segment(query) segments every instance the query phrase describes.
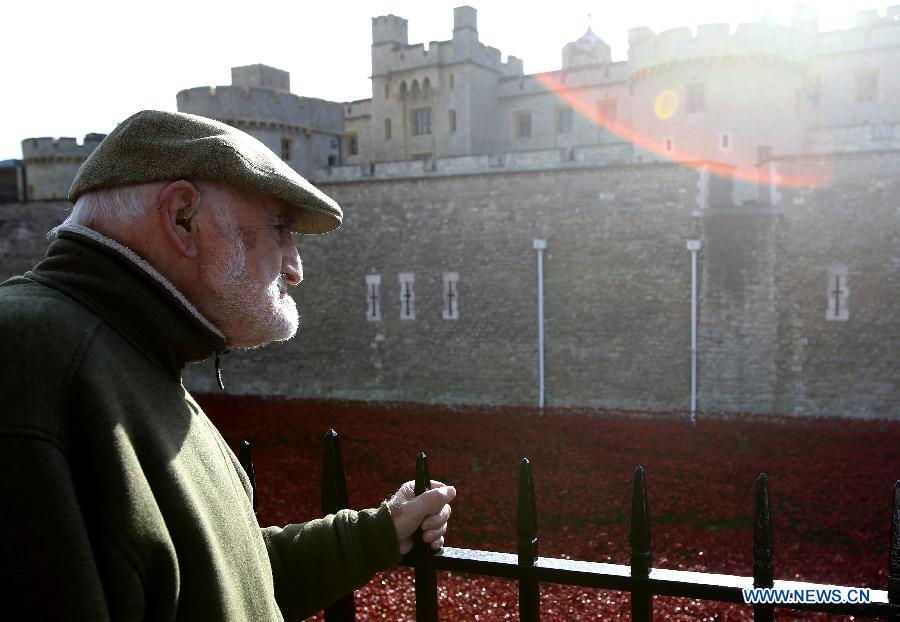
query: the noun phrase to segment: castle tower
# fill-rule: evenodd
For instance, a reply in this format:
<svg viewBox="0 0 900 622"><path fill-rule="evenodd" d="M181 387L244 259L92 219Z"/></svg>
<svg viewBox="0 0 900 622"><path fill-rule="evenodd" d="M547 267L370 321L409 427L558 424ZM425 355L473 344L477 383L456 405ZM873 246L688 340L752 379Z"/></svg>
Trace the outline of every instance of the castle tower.
<svg viewBox="0 0 900 622"><path fill-rule="evenodd" d="M807 83L814 40L806 32L769 23L738 24L733 34L728 24L699 25L696 36L686 27L655 34L645 27L629 31L629 81L632 93L633 124L639 135L636 141L643 151L637 155L642 159L667 158L685 161L709 160L742 169L746 177L754 177L757 164L773 155L797 153L803 149L803 93Z"/></svg>
<svg viewBox="0 0 900 622"><path fill-rule="evenodd" d="M317 168L341 164L343 147L343 106L339 103L298 96L290 92L290 74L286 71L260 64L231 68L232 85L212 87L197 87L180 91L176 96L178 111L215 119L241 129L259 140L302 175L309 178Z"/></svg>
<svg viewBox="0 0 900 622"><path fill-rule="evenodd" d="M105 137L104 134L91 133L86 135L81 145L72 137L55 138L43 137L26 139L22 141L23 160L27 175L27 185L25 193L29 201L56 200L67 200L68 192L77 171L81 165Z"/></svg>
<svg viewBox="0 0 900 622"><path fill-rule="evenodd" d="M503 63L498 49L483 45L478 38L476 9L468 6L455 7L452 39L409 45L407 37L407 21L392 14L372 19L372 98L368 106L370 121L365 152L356 157L358 162L421 159L489 152L496 149L498 131L493 119L496 113L498 78L522 74L521 61L512 57ZM354 115L362 104L355 102L349 107Z"/></svg>

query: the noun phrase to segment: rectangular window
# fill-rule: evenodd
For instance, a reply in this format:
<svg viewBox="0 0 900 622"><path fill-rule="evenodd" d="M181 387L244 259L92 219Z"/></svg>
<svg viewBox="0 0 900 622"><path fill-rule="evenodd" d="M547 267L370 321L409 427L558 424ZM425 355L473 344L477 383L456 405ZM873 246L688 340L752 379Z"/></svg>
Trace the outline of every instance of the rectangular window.
<svg viewBox="0 0 900 622"><path fill-rule="evenodd" d="M855 71L856 91L856 102L871 102L878 101L879 89L879 68L866 68Z"/></svg>
<svg viewBox="0 0 900 622"><path fill-rule="evenodd" d="M686 102L685 107L686 113L697 113L705 111L705 84L701 82L696 83L691 83L686 86Z"/></svg>
<svg viewBox="0 0 900 622"><path fill-rule="evenodd" d="M431 134L431 108L420 108L412 111L413 119L413 131L414 135L426 135Z"/></svg>
<svg viewBox="0 0 900 622"><path fill-rule="evenodd" d="M414 273L399 273L398 277L400 286L400 320L415 320L415 309L414 302L415 298L414 291Z"/></svg>
<svg viewBox="0 0 900 622"><path fill-rule="evenodd" d="M459 275L455 272L445 272L443 275L443 281L444 285L443 290L444 301L443 314L443 319L448 320L454 320L459 319L459 298L458 287Z"/></svg>
<svg viewBox="0 0 900 622"><path fill-rule="evenodd" d="M390 85L387 81L384 86L384 96L387 100L390 96Z"/></svg>
<svg viewBox="0 0 900 622"><path fill-rule="evenodd" d="M567 134L572 133L574 124L574 115L571 107L565 106L567 107L561 107L556 109L556 132L559 134Z"/></svg>
<svg viewBox="0 0 900 622"><path fill-rule="evenodd" d="M449 110L448 113L448 123L449 133L456 133L456 114L455 110Z"/></svg>
<svg viewBox="0 0 900 622"><path fill-rule="evenodd" d="M284 161L289 161L291 158L291 151L292 141L289 139L281 139L281 156Z"/></svg>
<svg viewBox="0 0 900 622"><path fill-rule="evenodd" d="M350 134L348 137L348 152L350 156L358 155L358 139L356 134Z"/></svg>
<svg viewBox="0 0 900 622"><path fill-rule="evenodd" d="M719 135L719 149L722 151L730 151L732 148L732 132L720 132Z"/></svg>
<svg viewBox="0 0 900 622"><path fill-rule="evenodd" d="M532 132L531 113L530 111L515 111L513 115L514 134L516 138L525 138L530 137Z"/></svg>
<svg viewBox="0 0 900 622"><path fill-rule="evenodd" d="M384 140L390 140L392 133L391 123L391 119L388 118L384 120Z"/></svg>
<svg viewBox="0 0 900 622"><path fill-rule="evenodd" d="M450 90L454 89L455 83L455 78L453 73L449 73L449 88Z"/></svg>
<svg viewBox="0 0 900 622"><path fill-rule="evenodd" d="M849 320L849 308L848 303L849 293L849 289L847 285L847 266L843 264L832 264L828 269L827 302L826 320L831 321L845 321Z"/></svg>
<svg viewBox="0 0 900 622"><path fill-rule="evenodd" d="M600 124L610 127L616 123L617 117L617 99L613 98L606 98L598 101L597 104L597 111Z"/></svg>
<svg viewBox="0 0 900 622"><path fill-rule="evenodd" d="M381 276L376 274L370 274L365 276L366 286L367 321L374 322L382 321L380 306L380 288Z"/></svg>

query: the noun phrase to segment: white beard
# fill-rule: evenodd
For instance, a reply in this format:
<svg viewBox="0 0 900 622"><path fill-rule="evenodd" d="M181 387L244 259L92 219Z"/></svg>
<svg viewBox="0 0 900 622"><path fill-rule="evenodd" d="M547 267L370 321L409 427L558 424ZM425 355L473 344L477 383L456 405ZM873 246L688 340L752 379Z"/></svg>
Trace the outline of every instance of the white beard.
<svg viewBox="0 0 900 622"><path fill-rule="evenodd" d="M224 256L216 258L212 266L207 266L207 283L213 294L215 311L209 313L211 319L226 336L229 345L244 348L256 348L271 342L288 340L296 334L299 324L299 315L295 301L287 292L287 284L282 274L265 287L247 273L245 263L245 248L241 239L236 236L228 240Z"/></svg>
<svg viewBox="0 0 900 622"><path fill-rule="evenodd" d="M299 323L299 315L295 301L287 292L287 284L281 276L264 288L243 272L233 282L220 284L214 291L229 317L228 323L232 326L231 335L226 332L229 342L234 341L242 345L238 347L259 347L273 341L286 341L296 334Z"/></svg>

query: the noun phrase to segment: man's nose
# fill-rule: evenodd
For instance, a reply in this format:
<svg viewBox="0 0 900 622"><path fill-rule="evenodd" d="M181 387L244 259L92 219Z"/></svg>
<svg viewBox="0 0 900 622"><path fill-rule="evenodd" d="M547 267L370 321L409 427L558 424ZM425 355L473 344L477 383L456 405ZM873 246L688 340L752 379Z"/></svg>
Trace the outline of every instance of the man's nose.
<svg viewBox="0 0 900 622"><path fill-rule="evenodd" d="M302 263L298 251L292 242L289 248L290 249L283 257L282 272L288 284L292 286L299 285L303 278Z"/></svg>

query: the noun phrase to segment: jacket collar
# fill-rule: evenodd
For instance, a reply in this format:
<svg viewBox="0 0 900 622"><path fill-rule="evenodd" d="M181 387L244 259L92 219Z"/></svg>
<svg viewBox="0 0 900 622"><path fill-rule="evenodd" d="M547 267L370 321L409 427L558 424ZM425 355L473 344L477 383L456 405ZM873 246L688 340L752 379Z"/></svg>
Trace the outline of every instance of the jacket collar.
<svg viewBox="0 0 900 622"><path fill-rule="evenodd" d="M64 225L54 230L57 236L48 249L47 257L24 276L62 292L105 320L112 328L135 345L143 354L173 373L180 374L186 362L203 360L212 354L225 351L226 343L224 335L188 301L174 285L132 250L92 229L77 225Z"/></svg>

